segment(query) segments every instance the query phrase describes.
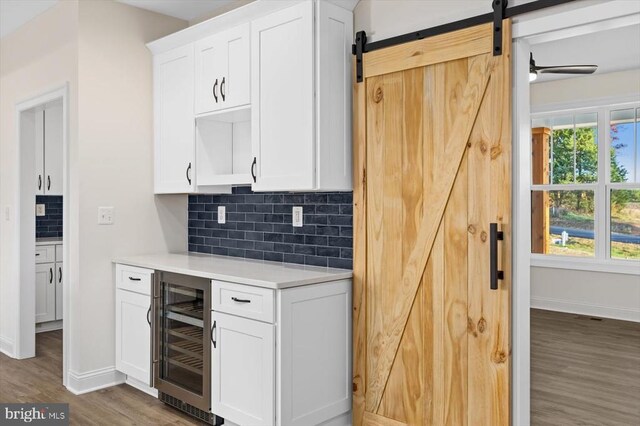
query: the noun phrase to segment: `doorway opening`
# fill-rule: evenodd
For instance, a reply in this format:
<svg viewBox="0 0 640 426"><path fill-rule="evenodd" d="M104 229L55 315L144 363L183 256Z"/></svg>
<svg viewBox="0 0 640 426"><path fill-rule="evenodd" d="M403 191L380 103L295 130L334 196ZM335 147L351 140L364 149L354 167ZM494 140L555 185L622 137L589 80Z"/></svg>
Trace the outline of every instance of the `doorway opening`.
<svg viewBox="0 0 640 426"><path fill-rule="evenodd" d="M64 260L68 258L68 237L64 231L68 228L68 85L64 86L22 102L16 106L16 113L19 147L19 199L15 215L18 232L19 273L15 290L16 299L15 312L16 323L15 358L22 359L38 356L47 348L62 348L62 353L56 354L62 361L63 383L66 387L67 367L69 287Z"/></svg>

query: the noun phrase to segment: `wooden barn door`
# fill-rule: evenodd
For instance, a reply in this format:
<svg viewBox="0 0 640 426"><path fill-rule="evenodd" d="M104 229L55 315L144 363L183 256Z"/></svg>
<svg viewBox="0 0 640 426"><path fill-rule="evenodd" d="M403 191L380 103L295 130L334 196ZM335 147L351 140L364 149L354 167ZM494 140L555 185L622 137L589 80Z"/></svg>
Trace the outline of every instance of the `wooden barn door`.
<svg viewBox="0 0 640 426"><path fill-rule="evenodd" d="M490 23L364 54L364 82L354 84L355 169L354 332L354 425L464 425L497 426L510 424L510 411L511 161L511 92L510 69L511 39L510 23L504 20L502 56L492 56L493 27ZM490 288L492 262L491 222L505 237L493 247L498 268L505 274L495 290Z"/></svg>

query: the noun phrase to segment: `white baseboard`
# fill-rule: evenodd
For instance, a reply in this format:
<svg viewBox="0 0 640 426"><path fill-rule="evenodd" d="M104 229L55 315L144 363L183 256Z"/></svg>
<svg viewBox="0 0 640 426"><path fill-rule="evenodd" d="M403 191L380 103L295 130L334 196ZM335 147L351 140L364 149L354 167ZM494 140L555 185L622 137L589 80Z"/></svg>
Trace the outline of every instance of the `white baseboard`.
<svg viewBox="0 0 640 426"><path fill-rule="evenodd" d="M147 384L143 383L136 379L129 376L126 376L126 378L125 383L147 394L156 398L158 397L158 393L157 389L149 387Z"/></svg>
<svg viewBox="0 0 640 426"><path fill-rule="evenodd" d="M56 321L51 321L47 322L39 323L36 324L35 332L38 333L58 330L63 329L63 322L62 320L58 320Z"/></svg>
<svg viewBox="0 0 640 426"><path fill-rule="evenodd" d="M10 340L0 336L0 352L1 352L10 357L13 358L15 357L14 344L14 342Z"/></svg>
<svg viewBox="0 0 640 426"><path fill-rule="evenodd" d="M109 367L84 373L80 373L69 371L67 387L69 391L77 395L78 395L90 392L124 383L125 379L125 375L115 369L115 367Z"/></svg>
<svg viewBox="0 0 640 426"><path fill-rule="evenodd" d="M636 322L640 322L640 310L635 310L631 309L591 304L559 299L555 299L531 296L531 308L571 313L621 320Z"/></svg>

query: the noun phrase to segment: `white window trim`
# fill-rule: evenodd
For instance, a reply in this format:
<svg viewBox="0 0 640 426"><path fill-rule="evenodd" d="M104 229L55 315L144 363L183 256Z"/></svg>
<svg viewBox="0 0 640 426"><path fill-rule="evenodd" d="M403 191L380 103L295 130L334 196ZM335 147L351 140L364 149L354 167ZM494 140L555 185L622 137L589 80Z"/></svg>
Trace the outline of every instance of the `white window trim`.
<svg viewBox="0 0 640 426"><path fill-rule="evenodd" d="M610 183L610 133L607 129L610 122L610 111L628 108L640 108L640 103L638 97L634 97L608 98L587 105L583 102L559 104L539 108L536 113L531 112L531 120L556 116L560 114L580 114L594 112L598 113L598 140L604 143L599 143L598 158L598 182L591 184L533 184L532 180L531 191L542 190L548 191L555 190L593 190L595 206L594 215L594 236L595 248L593 257L584 257L554 255L531 253L531 266L640 275L640 260L612 259L610 255L610 195L612 189L640 189L640 183L631 182L617 183Z"/></svg>

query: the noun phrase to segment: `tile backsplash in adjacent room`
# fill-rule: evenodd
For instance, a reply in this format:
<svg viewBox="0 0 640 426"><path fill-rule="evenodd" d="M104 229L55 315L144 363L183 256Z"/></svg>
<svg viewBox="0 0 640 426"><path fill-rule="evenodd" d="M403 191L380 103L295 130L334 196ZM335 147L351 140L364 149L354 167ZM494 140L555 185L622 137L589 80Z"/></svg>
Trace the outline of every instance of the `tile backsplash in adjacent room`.
<svg viewBox="0 0 640 426"><path fill-rule="evenodd" d="M236 187L230 195L189 195L189 220L188 225L189 251L273 261L352 269L352 192L312 193L254 193L247 187ZM292 206L303 206L303 227L292 227ZM226 206L226 224L218 224L217 218L218 206Z"/></svg>
<svg viewBox="0 0 640 426"><path fill-rule="evenodd" d="M36 204L45 204L45 216L36 216L36 238L43 238L56 237L61 238L63 235L63 196L36 196Z"/></svg>

